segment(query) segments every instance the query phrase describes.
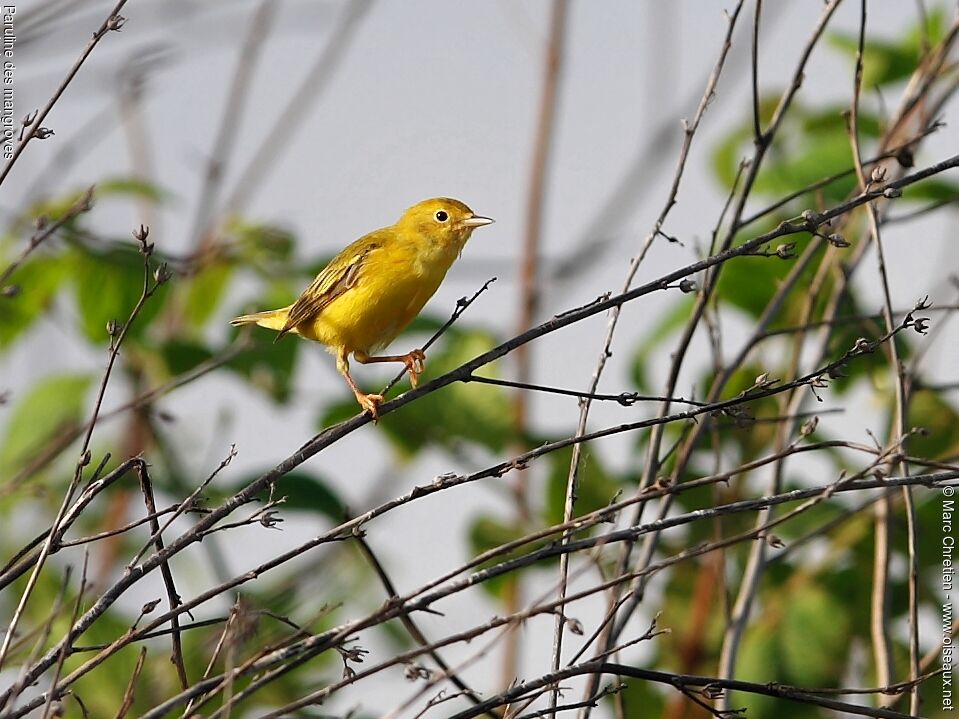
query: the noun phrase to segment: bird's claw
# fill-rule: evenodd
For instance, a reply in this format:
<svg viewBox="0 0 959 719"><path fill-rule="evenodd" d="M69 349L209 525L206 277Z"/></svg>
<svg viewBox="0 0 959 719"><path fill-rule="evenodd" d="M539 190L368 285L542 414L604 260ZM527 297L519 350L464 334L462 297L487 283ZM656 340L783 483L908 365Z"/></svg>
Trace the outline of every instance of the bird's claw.
<svg viewBox="0 0 959 719"><path fill-rule="evenodd" d="M417 388L419 375L425 371L425 361L426 357L424 351L420 349L415 349L408 353L405 358L405 365L410 378L410 383L413 388Z"/></svg>
<svg viewBox="0 0 959 719"><path fill-rule="evenodd" d="M378 408L379 404L385 401L383 395L377 394L367 394L360 392L355 393L357 400L364 412L370 413L374 422L378 421L379 417Z"/></svg>

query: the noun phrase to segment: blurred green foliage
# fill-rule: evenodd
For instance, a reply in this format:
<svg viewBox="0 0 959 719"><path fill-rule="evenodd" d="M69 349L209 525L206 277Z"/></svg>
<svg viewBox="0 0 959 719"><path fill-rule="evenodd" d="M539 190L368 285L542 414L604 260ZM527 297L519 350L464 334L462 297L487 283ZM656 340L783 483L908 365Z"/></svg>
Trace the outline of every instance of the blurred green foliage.
<svg viewBox="0 0 959 719"><path fill-rule="evenodd" d="M303 354L314 349L291 337L275 343L271 333L253 330L249 347L225 360L237 335L224 329L229 317L250 309L289 304L327 258L302 260L291 232L247 218L231 218L214 243L205 240L178 258L157 247L152 267L168 262L174 279L149 299L127 334L119 366L128 398L184 376L204 364L223 360L223 371L279 409L291 405ZM860 516L819 537L828 560L812 564L796 553L769 565L743 645L736 676L753 681L835 687L849 675L853 645L868 645L868 623L861 612L871 579L872 535L867 517ZM27 259L10 278L20 291L1 298L0 353L10 352L46 322L97 352L109 346L108 322L124 323L144 290L144 260L134 242L98 236L86 215L79 215ZM835 173L847 174L758 217L736 234L736 245L810 209L822 209L842 202L856 187L844 105L795 103L758 173L747 214ZM397 467L436 451L460 459L464 448L495 457L573 433L572 425L552 436L517 436L509 395L502 387L458 382L382 418L378 429ZM725 587L709 560L680 563L662 580L663 625L674 629L656 640L650 665L688 673L714 674L724 627ZM13 387L0 454L0 490L27 465L41 458L54 439L88 419L95 374L78 372L33 378L31 385ZM561 521L572 450L549 454L527 513L475 512L465 540L474 556ZM718 431L704 431L680 480L708 475L718 458L740 464L773 452L777 424L757 421L776 417L783 408L772 398L749 404L746 417L700 418ZM796 266L796 260L745 256L722 267L714 305L750 328L766 312L769 300ZM842 230L852 249L819 248L768 325L774 331L821 320L842 268L842 252L852 253L864 230L856 215ZM148 407L97 438L97 455L149 451L156 487L176 493L185 487L180 470L193 448L167 443L157 414ZM931 459L954 458L959 451L959 415L953 401L933 388L918 388L910 404L910 424L925 428L907 443L908 452ZM582 454L575 517L594 511L635 490L644 455L642 446L617 470L591 445ZM637 391L656 391L652 368L664 366L696 300L684 295L656 319L633 350L629 376ZM891 93L910 76L922 49L923 35L913 28L898 40L868 42L863 85L868 89ZM287 500L279 509L339 522L348 510L334 483L307 467L285 476L276 491ZM430 352L424 383L451 370L503 340L468 319L455 324ZM0 491L0 511L7 515L30 500L54 509L73 471L67 446L11 494ZM136 652L129 648L75 687L93 716L108 716L125 689ZM786 332L763 342L748 364L736 369L721 395L729 399L750 388L761 373L788 379L793 336ZM826 359L838 357L860 337L877 338L883 329L852 284L845 290ZM675 508L686 513L749 496L769 485L767 473L743 472L724 484L677 493ZM718 186L728 192L753 141L752 116L746 116L715 145L710 166ZM80 194L72 191L29 207L0 240L0 269L10 263L38 217L49 223L65 216ZM661 550L667 555L752 528L754 515L741 514L663 534ZM830 386L831 398L866 389L890 411L889 391L878 392L876 381L890 372L885 353L852 363ZM134 706L147 708L176 689L165 638L150 641L150 680ZM98 185L98 201L167 203L171 193L138 180L112 177ZM842 505L825 501L776 530L788 546L844 515ZM621 695L630 716L661 714L677 699L646 682L628 681ZM823 716L816 708L734 693L731 706L746 706L750 718ZM112 609L81 638L84 645L111 642L137 618L128 607ZM939 177L910 188L900 200L905 206L959 198L959 184ZM297 605L289 581L247 592L253 607L293 613ZM200 677L219 626L185 633L188 674ZM344 384L333 399L316 407L315 425L322 429L358 412ZM491 601L508 603L521 576L557 566L555 558L482 584ZM864 99L859 123L864 149L874 151L887 128L877 105ZM45 573L27 620L38 625L59 590L59 580ZM84 533L103 531L126 506L121 500L107 509L93 506L77 527ZM936 596L937 557L926 551L918 557L922 601ZM816 483L829 482L856 466L845 453L830 451ZM270 688L263 699L307 691L313 679L294 672ZM725 551L723 572L736 581L742 576L749 543ZM939 532L931 502L920 505L920 545ZM245 485L255 474L213 485L205 496L212 502ZM703 396L715 379L714 367L699 361L696 395ZM854 59L857 37L831 33L829 44ZM409 331L421 337L440 327L444 316L424 316ZM482 569L547 545L553 538L533 542L484 564ZM136 551L137 542L127 534L111 547L114 558ZM944 33L944 17L932 13L927 40L934 42ZM769 121L779 95L769 93L759 103L764 124ZM306 623L314 632L335 623L335 610ZM261 643L281 638L284 628L274 623L262 630ZM687 427L679 424L667 430L668 445L680 441ZM2 553L11 555L19 538L4 531ZM904 626L906 606L898 600L891 621ZM813 237L796 236L796 255L804 254ZM899 670L904 669L902 632L895 633ZM809 484L786 472L786 489ZM84 655L69 658L65 672L78 667ZM820 429L808 441L834 439ZM823 290L811 303L809 288L815 284ZM910 357L909 342L901 339L901 356ZM661 470L667 474L677 459L672 455ZM483 371L494 378L499 370L494 363ZM892 587L899 599L906 590L901 583Z"/></svg>

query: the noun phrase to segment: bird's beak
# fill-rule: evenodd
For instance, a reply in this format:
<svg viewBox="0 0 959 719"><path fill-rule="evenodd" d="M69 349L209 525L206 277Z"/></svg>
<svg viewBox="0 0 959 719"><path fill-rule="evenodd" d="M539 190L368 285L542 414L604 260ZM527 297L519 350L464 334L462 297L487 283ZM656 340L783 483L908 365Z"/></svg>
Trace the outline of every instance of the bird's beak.
<svg viewBox="0 0 959 719"><path fill-rule="evenodd" d="M490 218L475 215L462 220L460 224L462 227L473 228L484 226L494 223L494 220Z"/></svg>

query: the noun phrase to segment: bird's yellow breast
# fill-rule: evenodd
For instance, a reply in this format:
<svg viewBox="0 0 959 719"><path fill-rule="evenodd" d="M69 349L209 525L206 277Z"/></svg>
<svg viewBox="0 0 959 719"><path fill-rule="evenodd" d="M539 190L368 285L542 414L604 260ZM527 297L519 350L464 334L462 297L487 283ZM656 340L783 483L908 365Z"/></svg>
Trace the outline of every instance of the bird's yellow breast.
<svg viewBox="0 0 959 719"><path fill-rule="evenodd" d="M299 334L329 346L331 350L359 351L373 353L388 345L419 313L438 288L457 255L456 248L425 248L419 243L394 243L388 248L381 248L371 253L353 287L329 304L317 317L297 328Z"/></svg>

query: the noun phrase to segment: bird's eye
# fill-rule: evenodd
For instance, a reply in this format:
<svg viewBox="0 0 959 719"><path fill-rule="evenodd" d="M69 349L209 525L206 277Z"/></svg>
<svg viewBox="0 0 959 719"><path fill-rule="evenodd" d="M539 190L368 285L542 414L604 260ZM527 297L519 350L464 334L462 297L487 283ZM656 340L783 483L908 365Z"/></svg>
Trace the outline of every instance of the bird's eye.
<svg viewBox="0 0 959 719"><path fill-rule="evenodd" d="M437 222L445 222L450 218L447 212L443 210L438 210L434 216Z"/></svg>

